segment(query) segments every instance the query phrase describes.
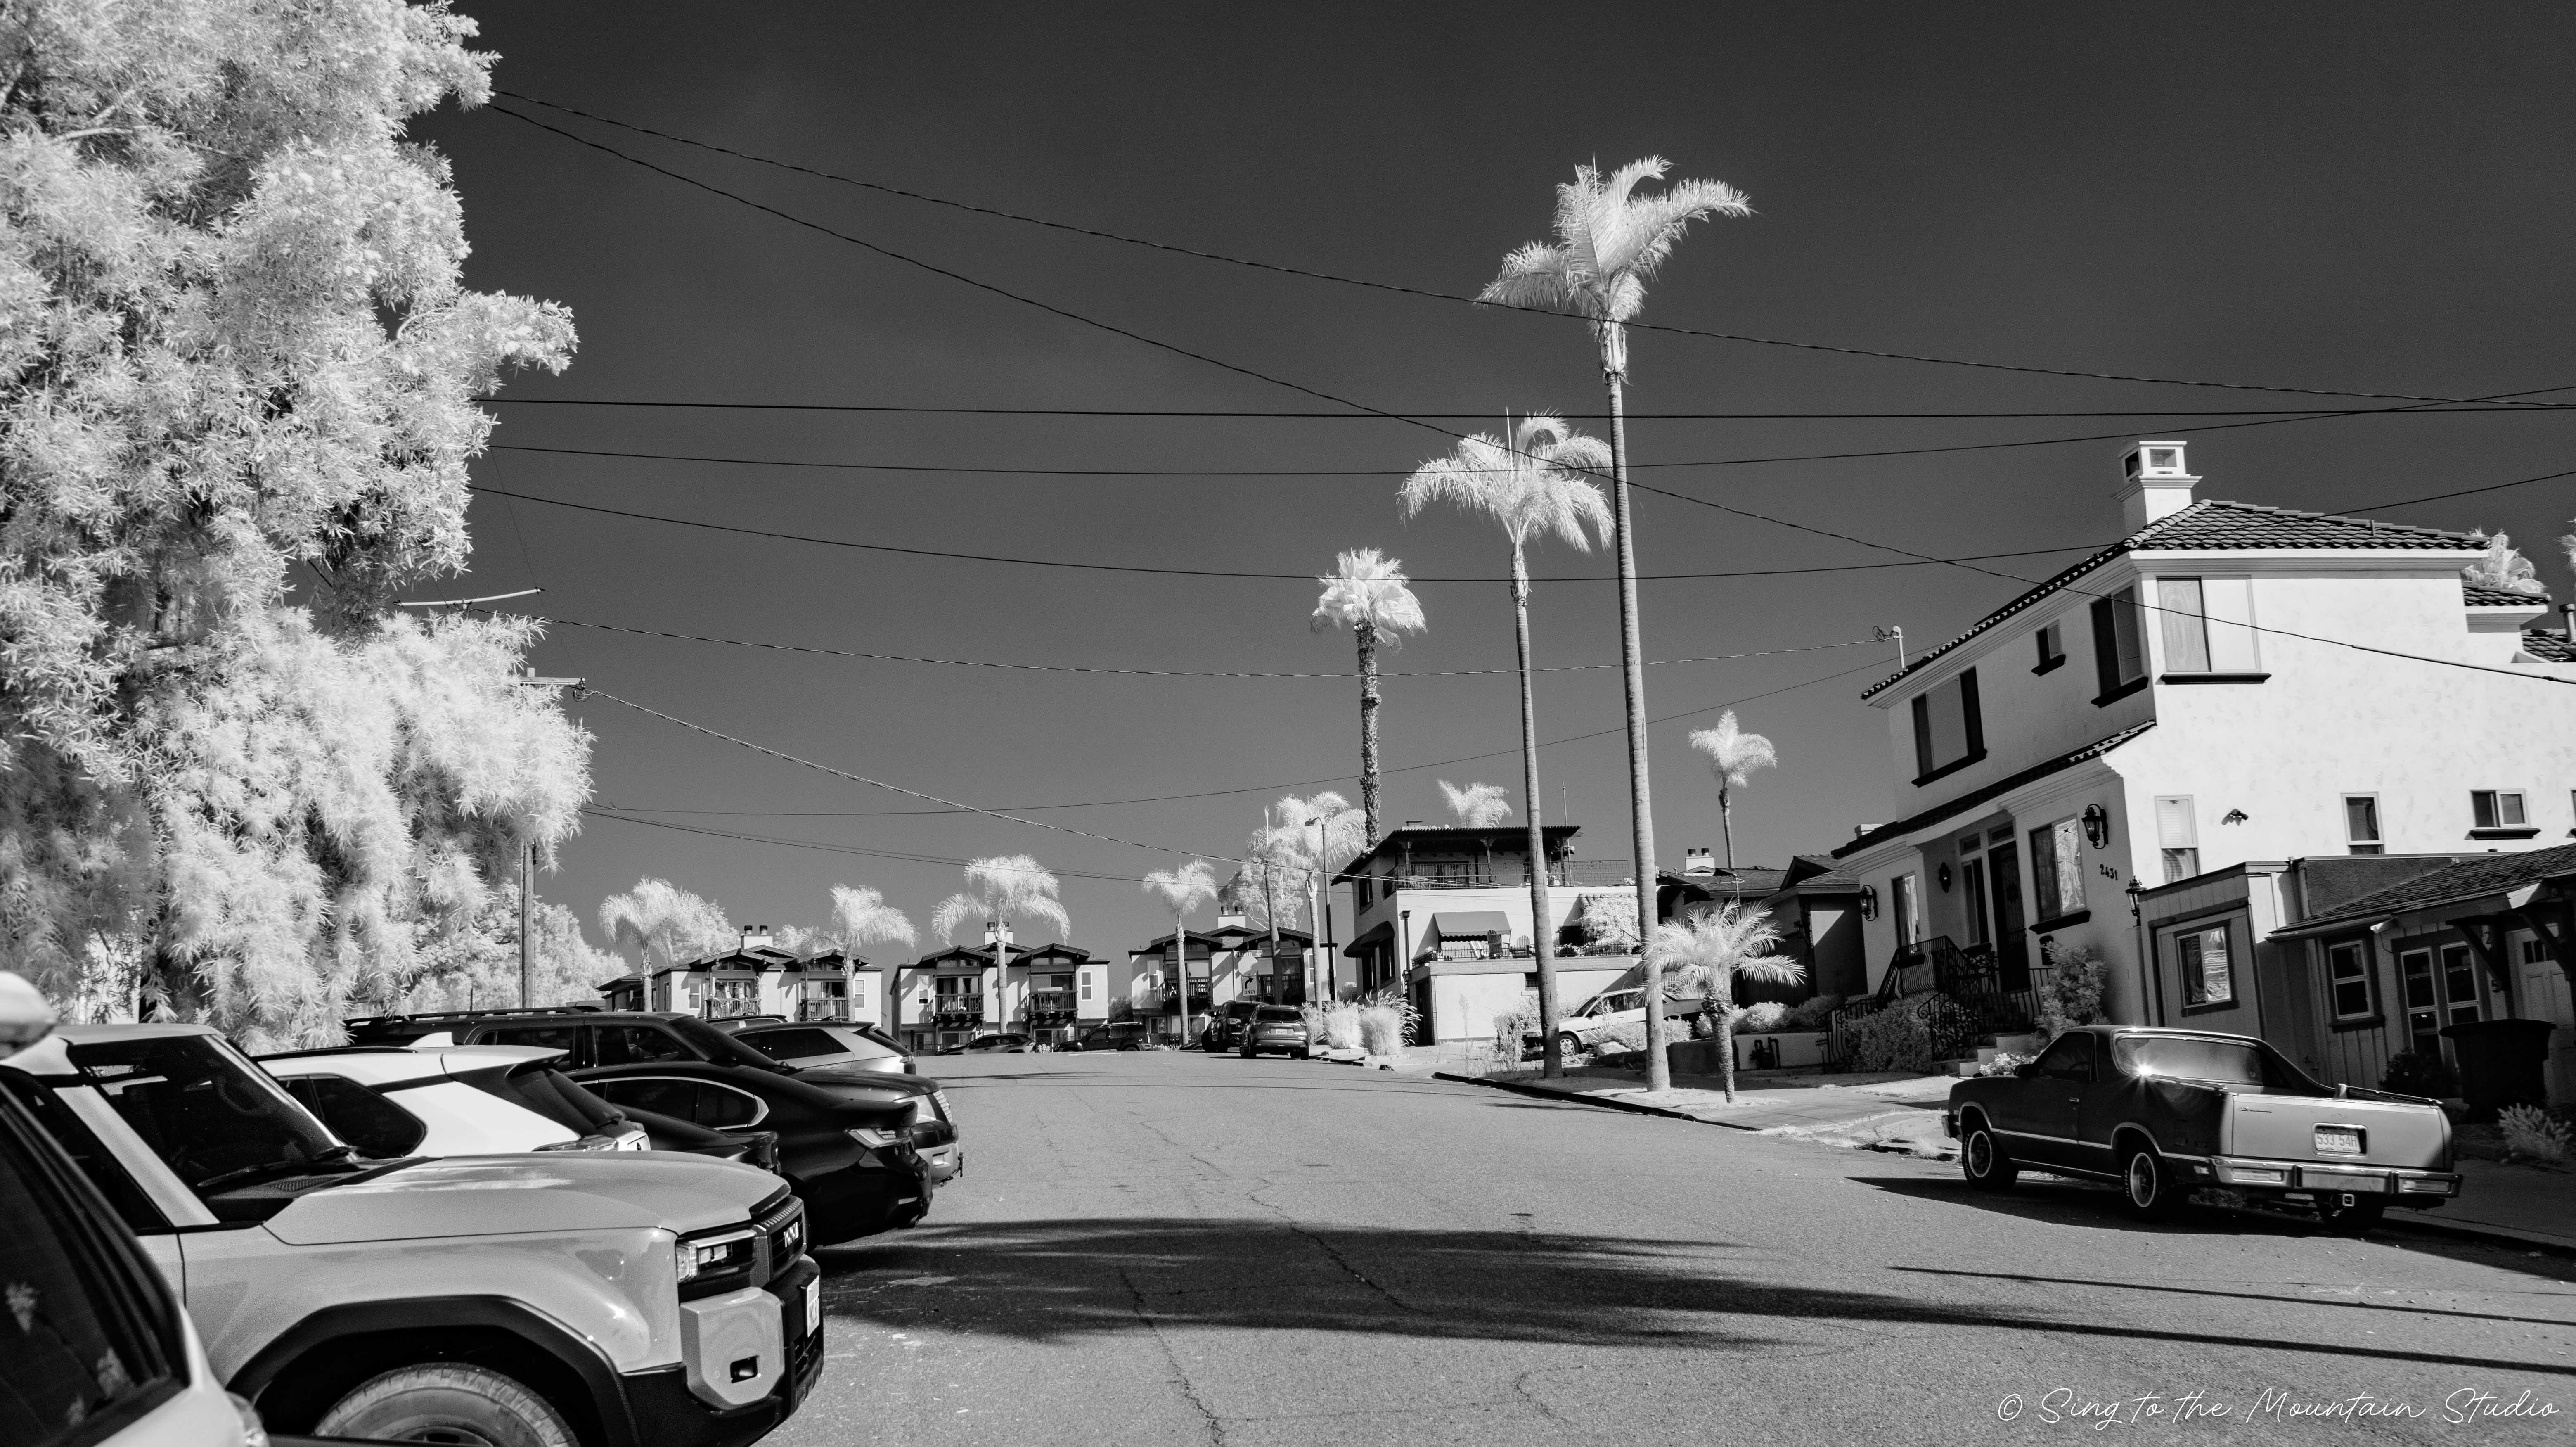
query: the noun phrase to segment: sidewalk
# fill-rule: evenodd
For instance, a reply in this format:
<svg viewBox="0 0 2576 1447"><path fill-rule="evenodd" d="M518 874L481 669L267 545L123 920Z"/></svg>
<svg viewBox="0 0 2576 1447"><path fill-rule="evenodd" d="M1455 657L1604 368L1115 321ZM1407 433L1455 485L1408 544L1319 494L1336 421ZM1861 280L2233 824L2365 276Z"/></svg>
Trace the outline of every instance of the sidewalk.
<svg viewBox="0 0 2576 1447"><path fill-rule="evenodd" d="M2467 1235L2576 1253L2576 1170L2496 1163L2479 1159L2462 1159L2455 1164L2463 1179L2461 1195L2431 1212L2392 1210L2387 1217L2388 1223L2441 1234Z"/></svg>

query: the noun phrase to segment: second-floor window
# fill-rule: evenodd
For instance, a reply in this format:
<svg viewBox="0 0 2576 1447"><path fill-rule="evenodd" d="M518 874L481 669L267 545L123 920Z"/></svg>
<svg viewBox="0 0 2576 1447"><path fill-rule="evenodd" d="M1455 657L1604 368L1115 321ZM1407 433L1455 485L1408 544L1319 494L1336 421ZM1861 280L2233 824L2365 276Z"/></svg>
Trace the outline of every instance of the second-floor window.
<svg viewBox="0 0 2576 1447"><path fill-rule="evenodd" d="M2065 661L2061 624L2051 622L2036 631L2037 663L2033 670L2034 674L2050 672Z"/></svg>
<svg viewBox="0 0 2576 1447"><path fill-rule="evenodd" d="M1373 901L1373 882L1369 876L1359 876L1354 881L1355 909L1363 911L1369 908Z"/></svg>
<svg viewBox="0 0 2576 1447"><path fill-rule="evenodd" d="M2136 589L2129 586L2098 600L2091 605L2091 619L2099 688L2097 703L2106 703L2145 684L2146 656Z"/></svg>
<svg viewBox="0 0 2576 1447"><path fill-rule="evenodd" d="M2192 877L2200 872L2196 836L2196 824L2193 801L2190 796L2162 796L2154 800L2165 883L2170 883Z"/></svg>
<svg viewBox="0 0 2576 1447"><path fill-rule="evenodd" d="M2032 877L2039 919L2044 925L2085 909L2081 820L2069 817L2030 832Z"/></svg>
<svg viewBox="0 0 2576 1447"><path fill-rule="evenodd" d="M1917 785L1982 758L1985 752L1975 669L1969 669L1916 697L1911 703L1918 764Z"/></svg>
<svg viewBox="0 0 2576 1447"><path fill-rule="evenodd" d="M2165 654L2164 669L2168 675L2239 675L2259 672L2260 664L2252 618L2250 578L2178 578L2155 579L2159 626Z"/></svg>
<svg viewBox="0 0 2576 1447"><path fill-rule="evenodd" d="M2352 855L2378 855L2384 853L2384 841L2381 834L2377 800L2375 795L2346 795L2343 801L2349 850Z"/></svg>
<svg viewBox="0 0 2576 1447"><path fill-rule="evenodd" d="M2527 824L2524 796L2520 791L2489 790L2472 792L2473 827L2482 830L2501 830L2526 828Z"/></svg>

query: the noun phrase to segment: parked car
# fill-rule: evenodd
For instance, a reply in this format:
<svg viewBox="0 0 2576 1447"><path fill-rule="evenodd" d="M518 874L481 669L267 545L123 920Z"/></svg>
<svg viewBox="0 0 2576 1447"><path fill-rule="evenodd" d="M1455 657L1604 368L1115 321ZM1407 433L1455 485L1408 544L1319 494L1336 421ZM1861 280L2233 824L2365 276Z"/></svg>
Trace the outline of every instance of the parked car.
<svg viewBox="0 0 2576 1447"><path fill-rule="evenodd" d="M1560 1017L1557 1036L1561 1055L1593 1050L1618 1027L1632 1024L1642 1028L1645 1016L1643 987L1605 990ZM1698 997L1681 998L1667 985L1665 996L1667 1019L1676 1022L1677 1031L1686 1028L1687 1022L1704 1008ZM1541 1047L1544 1037L1534 1029L1524 1035L1524 1051L1535 1051Z"/></svg>
<svg viewBox="0 0 2576 1447"><path fill-rule="evenodd" d="M1063 1048L1069 1051L1132 1051L1146 1049L1151 1041L1149 1029L1143 1021L1122 1020L1093 1027L1067 1043Z"/></svg>
<svg viewBox="0 0 2576 1447"><path fill-rule="evenodd" d="M1258 1001L1234 1000L1215 1007L1200 1035L1200 1046L1211 1053L1218 1053L1239 1047L1244 1026L1250 1021L1258 1006Z"/></svg>
<svg viewBox="0 0 2576 1447"><path fill-rule="evenodd" d="M1307 1054L1310 1046L1310 1035L1302 1014L1295 1006L1260 1004L1242 1032L1239 1053L1244 1059L1275 1051L1300 1056Z"/></svg>
<svg viewBox="0 0 2576 1447"><path fill-rule="evenodd" d="M748 1014L731 1016L708 1017L705 1022L715 1029L728 1033L736 1033L758 1026L788 1023L786 1016L778 1014Z"/></svg>
<svg viewBox="0 0 2576 1447"><path fill-rule="evenodd" d="M66 1150L181 1293L218 1379L253 1403L272 1430L329 1436L593 1447L742 1447L796 1412L824 1365L818 1269L806 1251L806 1213L776 1176L731 1163L658 1153L608 1152L384 1161L361 1157L221 1036L203 1025L68 1026L0 1064L0 1086Z"/></svg>
<svg viewBox="0 0 2576 1447"><path fill-rule="evenodd" d="M978 1035L964 1043L942 1049L941 1054L990 1053L1028 1053L1032 1048L1031 1038L1024 1034L1013 1032L993 1032Z"/></svg>
<svg viewBox="0 0 2576 1447"><path fill-rule="evenodd" d="M17 1444L79 1441L86 1447L265 1447L264 1425L247 1402L224 1391L176 1294L107 1201L12 1090L0 1085L0 1222L0 1276L12 1303L30 1302L28 1322L41 1328L0 1333L0 1439ZM0 973L0 1061L45 1037L55 1016L32 986L15 975Z"/></svg>
<svg viewBox="0 0 2576 1447"><path fill-rule="evenodd" d="M2011 1075L1966 1079L1953 1086L1945 1117L1970 1185L1989 1190L2009 1189L2022 1168L2119 1183L2127 1210L2144 1219L2169 1217L2194 1188L2223 1186L2253 1198L2311 1208L2329 1225L2358 1232L2377 1226L2389 1205L2431 1209L2459 1192L2448 1119L2435 1101L2359 1088L2321 1085L2260 1039L2208 1032L2092 1025L2069 1031Z"/></svg>
<svg viewBox="0 0 2576 1447"><path fill-rule="evenodd" d="M901 1045L871 1027L843 1022L819 1022L800 1024L761 1024L736 1031L736 1038L776 1060L803 1068L846 1065L869 1071L892 1073L915 1073L915 1061Z"/></svg>

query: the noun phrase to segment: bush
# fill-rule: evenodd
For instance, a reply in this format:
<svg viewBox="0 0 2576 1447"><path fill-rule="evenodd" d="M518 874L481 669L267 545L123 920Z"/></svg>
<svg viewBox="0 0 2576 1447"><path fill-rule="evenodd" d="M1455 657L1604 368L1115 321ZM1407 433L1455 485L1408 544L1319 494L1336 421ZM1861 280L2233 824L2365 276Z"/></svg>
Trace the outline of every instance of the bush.
<svg viewBox="0 0 2576 1447"><path fill-rule="evenodd" d="M1907 998L1854 1022L1844 1033L1847 1069L1865 1072L1897 1071L1930 1072L1943 1057L1943 1052L1974 1029L1975 1015L1944 995L1928 994Z"/></svg>
<svg viewBox="0 0 2576 1447"><path fill-rule="evenodd" d="M2527 1104L2508 1106L2501 1112L2498 1121L2509 1154L2551 1164L2566 1164L2571 1151L2571 1132L2567 1125L2553 1119L2539 1107Z"/></svg>
<svg viewBox="0 0 2576 1447"><path fill-rule="evenodd" d="M1790 1012L1790 1006L1779 1002L1759 1002L1740 1011L1734 1024L1734 1030L1740 1034L1768 1033L1783 1029Z"/></svg>
<svg viewBox="0 0 2576 1447"><path fill-rule="evenodd" d="M2051 951L2050 968L2041 974L2038 995L2038 1028L2046 1042L2070 1027L2104 1022L2107 1018L2103 1000L2108 970L2099 947L2089 944Z"/></svg>
<svg viewBox="0 0 2576 1447"><path fill-rule="evenodd" d="M1523 1056L1525 1036L1537 1033L1540 1021L1539 999L1536 991L1524 991L1516 1005L1494 1016L1495 1043L1498 1056L1505 1060L1518 1060Z"/></svg>
<svg viewBox="0 0 2576 1447"><path fill-rule="evenodd" d="M1362 1047L1371 1054L1394 1055L1407 1044L1418 1021L1418 1011L1400 988L1388 987L1361 998L1358 1003Z"/></svg>
<svg viewBox="0 0 2576 1447"><path fill-rule="evenodd" d="M1319 1011L1321 1030L1310 1037L1323 1046L1338 1050L1357 1050L1362 1048L1361 1041L1360 1007L1354 1002L1335 1002L1321 1007Z"/></svg>
<svg viewBox="0 0 2576 1447"><path fill-rule="evenodd" d="M1820 1031L1828 1028L1832 1012L1846 1002L1844 996L1827 994L1815 996L1791 1009L1781 1028L1796 1031Z"/></svg>
<svg viewBox="0 0 2576 1447"><path fill-rule="evenodd" d="M2012 1075L2020 1066L2034 1060L2034 1056L2014 1054L2008 1051L1999 1053L1979 1069L1979 1075L1987 1077Z"/></svg>
<svg viewBox="0 0 2576 1447"><path fill-rule="evenodd" d="M2396 1093L2435 1098L2456 1097L2459 1092L2459 1083L2451 1066L2438 1055L2408 1049L2389 1058L2380 1082L2380 1089Z"/></svg>

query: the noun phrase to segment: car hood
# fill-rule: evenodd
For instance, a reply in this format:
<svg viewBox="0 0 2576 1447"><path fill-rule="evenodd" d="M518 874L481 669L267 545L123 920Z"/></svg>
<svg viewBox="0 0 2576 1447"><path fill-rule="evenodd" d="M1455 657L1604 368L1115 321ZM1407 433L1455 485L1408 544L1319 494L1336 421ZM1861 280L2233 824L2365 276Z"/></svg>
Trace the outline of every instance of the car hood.
<svg viewBox="0 0 2576 1447"><path fill-rule="evenodd" d="M272 1234L293 1245L569 1231L652 1228L684 1232L742 1222L783 1184L777 1176L752 1167L685 1153L548 1153L428 1159L333 1188L310 1192L265 1222Z"/></svg>

